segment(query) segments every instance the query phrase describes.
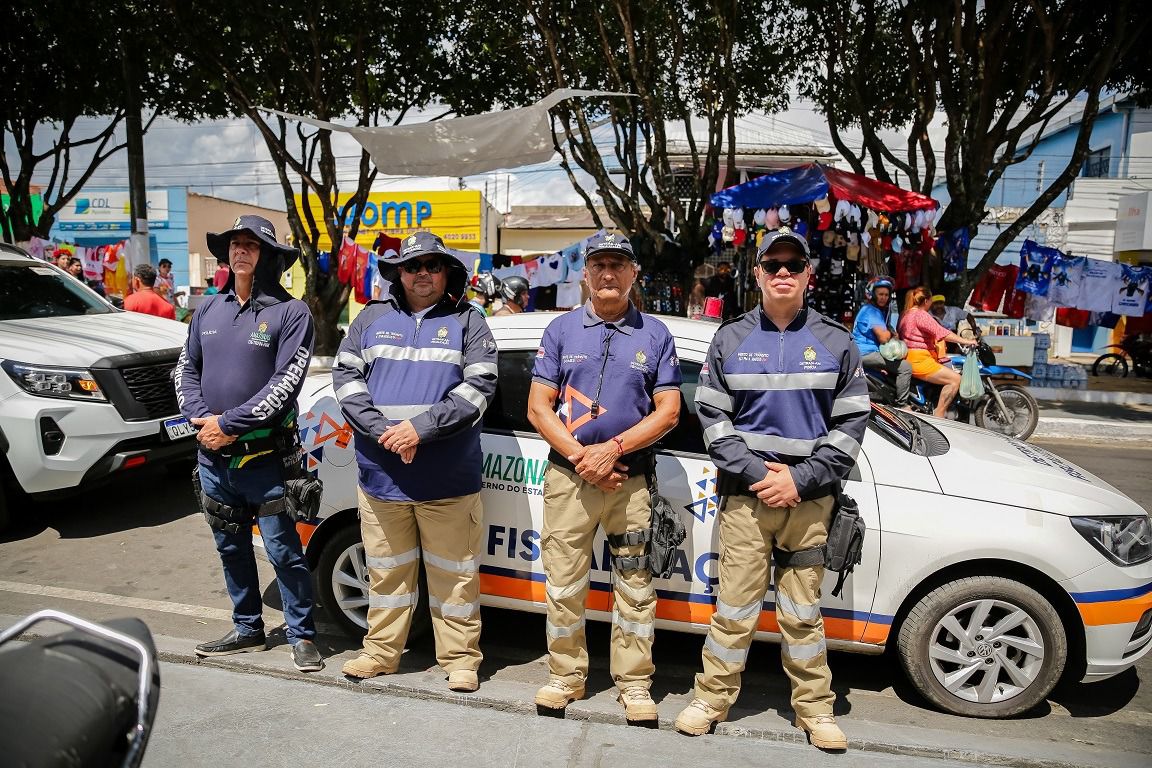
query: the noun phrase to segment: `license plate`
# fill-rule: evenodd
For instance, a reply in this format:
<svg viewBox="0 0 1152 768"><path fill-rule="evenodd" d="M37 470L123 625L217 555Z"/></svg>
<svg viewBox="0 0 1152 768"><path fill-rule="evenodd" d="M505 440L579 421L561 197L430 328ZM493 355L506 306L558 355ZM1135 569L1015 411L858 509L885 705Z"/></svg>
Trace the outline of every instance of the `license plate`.
<svg viewBox="0 0 1152 768"><path fill-rule="evenodd" d="M182 417L164 420L163 425L169 440L177 440L196 435L196 429L186 418Z"/></svg>

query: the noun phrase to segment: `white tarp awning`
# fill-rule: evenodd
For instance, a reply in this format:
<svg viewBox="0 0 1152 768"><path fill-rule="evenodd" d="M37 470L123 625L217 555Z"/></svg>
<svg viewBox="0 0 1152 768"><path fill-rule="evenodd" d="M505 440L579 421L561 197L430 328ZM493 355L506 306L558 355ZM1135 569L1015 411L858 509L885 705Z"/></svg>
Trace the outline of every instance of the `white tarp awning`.
<svg viewBox="0 0 1152 768"><path fill-rule="evenodd" d="M555 152L548 110L562 101L573 97L626 96L631 94L577 89L557 89L533 105L502 111L417 124L380 127L345 126L268 109L266 111L321 128L349 134L363 146L382 173L390 175L461 177L501 169L548 162Z"/></svg>

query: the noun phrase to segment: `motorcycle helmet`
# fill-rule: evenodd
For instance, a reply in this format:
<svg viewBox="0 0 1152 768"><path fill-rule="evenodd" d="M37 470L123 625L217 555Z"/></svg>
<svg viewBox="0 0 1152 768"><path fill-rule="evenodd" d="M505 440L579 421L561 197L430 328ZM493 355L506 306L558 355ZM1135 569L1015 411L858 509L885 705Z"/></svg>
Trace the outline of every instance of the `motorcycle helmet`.
<svg viewBox="0 0 1152 768"><path fill-rule="evenodd" d="M514 302L519 303L516 298L522 293L526 293L529 289L529 282L524 278L516 275L512 275L499 282L499 292L502 298L507 302Z"/></svg>
<svg viewBox="0 0 1152 768"><path fill-rule="evenodd" d="M869 301L873 301L874 291L877 287L887 287L890 292L894 292L894 281L889 276L879 275L869 280L865 286L864 291L865 298Z"/></svg>
<svg viewBox="0 0 1152 768"><path fill-rule="evenodd" d="M499 295L501 287L501 281L488 272L476 274L472 279L472 288L478 293L484 296L490 300L495 298Z"/></svg>

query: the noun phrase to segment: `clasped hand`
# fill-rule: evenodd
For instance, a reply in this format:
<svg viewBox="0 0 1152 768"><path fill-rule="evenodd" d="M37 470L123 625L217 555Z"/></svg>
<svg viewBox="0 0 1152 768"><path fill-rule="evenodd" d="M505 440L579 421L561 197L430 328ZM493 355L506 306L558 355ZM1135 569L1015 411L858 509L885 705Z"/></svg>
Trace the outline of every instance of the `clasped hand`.
<svg viewBox="0 0 1152 768"><path fill-rule="evenodd" d="M420 439L410 420L405 420L387 428L378 440L379 444L387 450L397 453L405 464L411 463L415 455Z"/></svg>
<svg viewBox="0 0 1152 768"><path fill-rule="evenodd" d="M213 415L209 417L197 417L190 419L191 424L199 428L196 438L205 449L215 451L234 442L238 438L223 433L219 426L219 415Z"/></svg>
<svg viewBox="0 0 1152 768"><path fill-rule="evenodd" d="M768 471L765 478L751 485L750 490L756 494L757 498L769 506L776 507L794 507L801 501L789 466L778 463L765 461L764 463Z"/></svg>
<svg viewBox="0 0 1152 768"><path fill-rule="evenodd" d="M568 457L575 467L577 473L584 481L594 485L606 492L613 492L620 488L628 476L626 466L618 462L619 452L617 445L613 440L603 443L584 446Z"/></svg>

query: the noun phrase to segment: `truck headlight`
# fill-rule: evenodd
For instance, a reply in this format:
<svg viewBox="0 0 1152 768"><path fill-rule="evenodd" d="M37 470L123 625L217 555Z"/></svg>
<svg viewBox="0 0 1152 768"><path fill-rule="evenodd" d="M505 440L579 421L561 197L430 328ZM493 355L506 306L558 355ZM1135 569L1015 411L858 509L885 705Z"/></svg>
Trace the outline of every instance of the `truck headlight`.
<svg viewBox="0 0 1152 768"><path fill-rule="evenodd" d="M80 400L106 402L106 397L89 370L63 367L32 365L5 360L0 365L20 387L31 394L46 397Z"/></svg>
<svg viewBox="0 0 1152 768"><path fill-rule="evenodd" d="M1071 524L1084 538L1109 559L1120 565L1129 566L1152 560L1152 523L1147 515L1112 517L1071 517Z"/></svg>

